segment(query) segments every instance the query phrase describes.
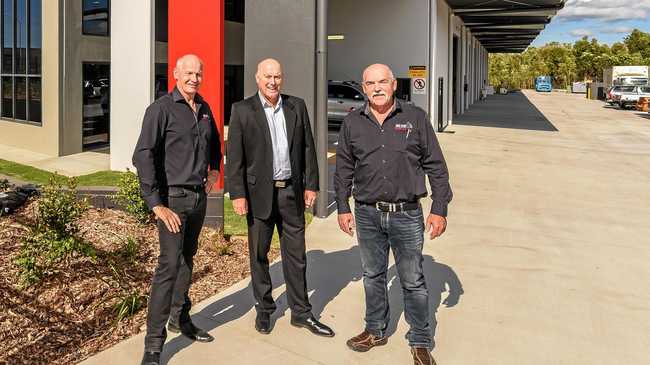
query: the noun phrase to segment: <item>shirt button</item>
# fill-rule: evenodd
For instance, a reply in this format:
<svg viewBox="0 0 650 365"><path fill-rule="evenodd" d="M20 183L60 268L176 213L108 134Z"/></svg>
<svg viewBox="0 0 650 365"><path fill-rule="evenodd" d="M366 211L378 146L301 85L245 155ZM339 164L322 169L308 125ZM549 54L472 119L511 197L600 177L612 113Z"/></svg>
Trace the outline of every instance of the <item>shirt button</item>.
<svg viewBox="0 0 650 365"><path fill-rule="evenodd" d="M380 146L383 148L386 146L383 144Z"/></svg>
<svg viewBox="0 0 650 365"><path fill-rule="evenodd" d="M385 130L381 129L381 133L385 132L383 131Z"/></svg>
<svg viewBox="0 0 650 365"><path fill-rule="evenodd" d="M382 160L383 163L386 163L386 160Z"/></svg>

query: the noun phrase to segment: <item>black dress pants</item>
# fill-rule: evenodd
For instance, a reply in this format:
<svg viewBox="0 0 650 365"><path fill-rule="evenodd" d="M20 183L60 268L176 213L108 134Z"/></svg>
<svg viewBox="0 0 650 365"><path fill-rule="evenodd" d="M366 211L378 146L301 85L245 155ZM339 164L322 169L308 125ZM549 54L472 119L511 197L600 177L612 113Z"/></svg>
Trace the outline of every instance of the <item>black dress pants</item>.
<svg viewBox="0 0 650 365"><path fill-rule="evenodd" d="M250 261L253 292L256 302L256 310L260 312L273 313L276 308L272 295L272 285L269 270L268 254L275 226L279 232L283 272L287 290L288 304L294 318L306 318L311 316L311 305L308 298L306 280L305 226L304 213L304 207L298 206L302 199L296 199L296 193L291 185L284 188L274 188L273 204L272 213L268 219L261 219L248 215L248 230Z"/></svg>
<svg viewBox="0 0 650 365"><path fill-rule="evenodd" d="M160 254L157 267L153 278L148 306L147 321L147 333L145 339L145 351L161 351L166 338L166 325L168 320L178 324L190 321L191 302L188 295L192 277L193 259L198 247L198 238L205 218L207 201L205 192L201 189L194 191L170 186L169 192L168 207L178 215L181 221L180 233L173 233L168 230L163 222L159 220L158 225L160 245Z"/></svg>

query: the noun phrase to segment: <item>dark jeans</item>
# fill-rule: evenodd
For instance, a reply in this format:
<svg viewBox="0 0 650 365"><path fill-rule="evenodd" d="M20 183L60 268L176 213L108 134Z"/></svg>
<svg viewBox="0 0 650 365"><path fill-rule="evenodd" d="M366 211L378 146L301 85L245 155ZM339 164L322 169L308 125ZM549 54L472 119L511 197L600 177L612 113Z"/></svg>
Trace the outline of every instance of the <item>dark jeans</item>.
<svg viewBox="0 0 650 365"><path fill-rule="evenodd" d="M145 339L145 351L161 351L166 338L166 325L168 320L178 324L190 321L191 302L188 295L191 282L193 263L193 258L197 250L199 236L205 216L207 199L204 191L194 191L178 188L170 187L168 202L168 207L178 215L181 221L180 233L171 233L162 221L158 221L158 225L160 245L160 254L157 267L153 277L147 315L147 333Z"/></svg>
<svg viewBox="0 0 650 365"><path fill-rule="evenodd" d="M250 260L253 294L257 302L256 307L257 312L274 313L276 305L272 296L272 284L269 269L268 255L275 226L279 233L283 272L286 285L288 302L293 318L307 318L311 316L311 305L307 294L306 275L305 230L304 208L299 206L293 188L289 186L285 188L274 188L272 212L268 219L260 219L248 214L248 231Z"/></svg>
<svg viewBox="0 0 650 365"><path fill-rule="evenodd" d="M422 266L422 253L424 238L424 222L422 208L403 212L382 212L371 206L356 204L355 211L356 227L363 269L363 279L366 302L366 330L374 335L382 337L386 335L386 329L390 321L387 282L387 274L389 249L392 249L403 293L405 318L410 327L406 336L411 346L432 348L432 337L429 314L428 293Z"/></svg>

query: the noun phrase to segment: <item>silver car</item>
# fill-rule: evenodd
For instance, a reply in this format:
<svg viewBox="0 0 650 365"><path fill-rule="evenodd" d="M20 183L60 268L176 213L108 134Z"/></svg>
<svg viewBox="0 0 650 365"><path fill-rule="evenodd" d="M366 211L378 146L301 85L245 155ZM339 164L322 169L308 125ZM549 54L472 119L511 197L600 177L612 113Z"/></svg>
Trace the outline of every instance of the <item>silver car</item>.
<svg viewBox="0 0 650 365"><path fill-rule="evenodd" d="M361 86L357 83L352 81L328 81L328 118L329 124L333 124L336 126L340 126L345 116L351 111L363 106L366 101L365 95L362 90Z"/></svg>

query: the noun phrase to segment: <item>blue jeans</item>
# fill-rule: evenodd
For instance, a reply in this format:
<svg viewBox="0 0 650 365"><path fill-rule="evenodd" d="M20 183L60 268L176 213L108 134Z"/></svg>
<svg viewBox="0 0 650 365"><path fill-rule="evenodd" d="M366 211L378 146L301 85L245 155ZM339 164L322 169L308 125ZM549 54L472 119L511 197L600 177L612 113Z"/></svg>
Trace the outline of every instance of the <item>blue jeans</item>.
<svg viewBox="0 0 650 365"><path fill-rule="evenodd" d="M366 330L376 336L384 337L390 320L387 281L387 273L389 248L392 249L403 293L405 318L410 327L406 335L410 346L425 347L431 349L433 345L429 314L428 293L422 266L423 259L422 254L424 238L424 220L421 206L414 210L399 212L381 212L372 206L356 204L355 211L356 227L363 269L363 279L366 302Z"/></svg>

